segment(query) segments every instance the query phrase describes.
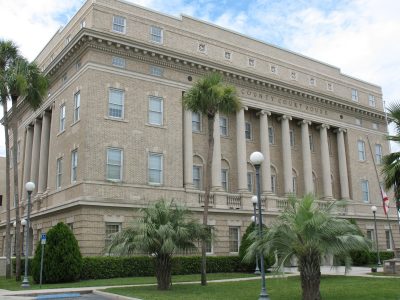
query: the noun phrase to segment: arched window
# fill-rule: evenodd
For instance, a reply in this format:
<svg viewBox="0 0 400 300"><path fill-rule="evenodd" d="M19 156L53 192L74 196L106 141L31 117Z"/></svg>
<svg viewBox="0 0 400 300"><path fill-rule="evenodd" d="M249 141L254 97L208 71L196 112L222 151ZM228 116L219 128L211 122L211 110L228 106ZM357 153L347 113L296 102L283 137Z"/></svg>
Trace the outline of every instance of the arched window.
<svg viewBox="0 0 400 300"><path fill-rule="evenodd" d="M221 162L221 185L224 190L227 191L229 190L229 166L228 162L224 159Z"/></svg>
<svg viewBox="0 0 400 300"><path fill-rule="evenodd" d="M292 193L296 195L297 195L297 173L293 168L292 170Z"/></svg>
<svg viewBox="0 0 400 300"><path fill-rule="evenodd" d="M197 155L196 154L193 158L193 184L194 188L201 190L203 189L203 161L201 157Z"/></svg>
<svg viewBox="0 0 400 300"><path fill-rule="evenodd" d="M273 166L271 166L271 189L272 193L277 194L277 175L276 168Z"/></svg>

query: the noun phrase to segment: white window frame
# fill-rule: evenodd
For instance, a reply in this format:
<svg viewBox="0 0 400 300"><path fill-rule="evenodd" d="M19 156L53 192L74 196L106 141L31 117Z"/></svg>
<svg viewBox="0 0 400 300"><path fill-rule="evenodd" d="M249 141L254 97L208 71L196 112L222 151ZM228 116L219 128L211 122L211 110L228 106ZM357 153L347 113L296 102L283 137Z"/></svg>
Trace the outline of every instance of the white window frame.
<svg viewBox="0 0 400 300"><path fill-rule="evenodd" d="M125 68L126 66L126 62L125 58L118 56L112 56L112 65L119 68Z"/></svg>
<svg viewBox="0 0 400 300"><path fill-rule="evenodd" d="M268 129L269 143L270 145L274 145L275 143L275 131L273 126L269 126Z"/></svg>
<svg viewBox="0 0 400 300"><path fill-rule="evenodd" d="M229 135L229 129L228 122L228 118L224 116L220 116L219 118L220 134L221 136L226 137ZM226 124L223 124L224 123Z"/></svg>
<svg viewBox="0 0 400 300"><path fill-rule="evenodd" d="M366 237L372 241L373 243L375 242L375 238L374 229L367 229L366 232ZM370 238L369 236L370 234Z"/></svg>
<svg viewBox="0 0 400 300"><path fill-rule="evenodd" d="M112 21L112 31L118 33L125 34L126 32L126 18L122 16L118 15L114 15ZM119 22L117 21L121 20L123 21L122 24ZM119 28L122 28L122 30L117 29Z"/></svg>
<svg viewBox="0 0 400 300"><path fill-rule="evenodd" d="M109 88L108 99L108 117L114 119L124 119L124 107L125 91L121 89L111 88ZM113 93L120 93L122 96L122 100L121 104L113 103L111 101L111 97ZM119 106L121 111L121 116L112 116L110 112L111 109L117 111L117 109L115 108L111 108L112 105L118 107L118 111L119 111Z"/></svg>
<svg viewBox="0 0 400 300"><path fill-rule="evenodd" d="M382 164L382 159L383 155L382 154L382 145L380 144L375 144L375 160L376 164Z"/></svg>
<svg viewBox="0 0 400 300"><path fill-rule="evenodd" d="M110 235L114 233L121 232L122 228L122 223L118 222L105 222L105 246L107 247L108 245L111 241ZM113 231L107 230L107 226L118 226L118 227L117 231Z"/></svg>
<svg viewBox="0 0 400 300"><path fill-rule="evenodd" d="M163 154L161 153L149 152L148 157L148 184L153 185L162 185L163 183ZM160 158L160 169L151 169L150 166L150 162L152 158L154 158L156 157ZM160 181L159 182L151 181L151 177L150 175L151 171L155 171L159 172Z"/></svg>
<svg viewBox="0 0 400 300"><path fill-rule="evenodd" d="M372 122L372 129L377 130L379 129L379 127L378 123L374 122Z"/></svg>
<svg viewBox="0 0 400 300"><path fill-rule="evenodd" d="M276 174L271 174L271 191L274 195L275 194L278 192L276 191L277 185L277 178Z"/></svg>
<svg viewBox="0 0 400 300"><path fill-rule="evenodd" d="M391 235L391 230L387 229L385 229L385 241L387 250L392 250L393 248L393 243ZM387 248L388 244L391 247Z"/></svg>
<svg viewBox="0 0 400 300"><path fill-rule="evenodd" d="M193 165L192 175L193 177L193 184L194 188L201 190L202 188L202 166L198 165ZM195 173L198 172L198 178L195 177ZM198 171L194 172L196 171L195 170L199 170Z"/></svg>
<svg viewBox="0 0 400 300"><path fill-rule="evenodd" d="M229 169L225 168L222 168L221 171L221 185L224 190L224 191L228 191L229 185Z"/></svg>
<svg viewBox="0 0 400 300"><path fill-rule="evenodd" d="M227 60L231 61L232 59L232 52L228 51L224 51L224 59Z"/></svg>
<svg viewBox="0 0 400 300"><path fill-rule="evenodd" d="M201 132L202 126L202 116L200 112L192 112L192 132L198 133ZM198 119L197 121L197 117L198 115Z"/></svg>
<svg viewBox="0 0 400 300"><path fill-rule="evenodd" d="M60 106L60 110L59 127L59 132L61 132L65 131L66 114L66 106L67 105L63 104Z"/></svg>
<svg viewBox="0 0 400 300"><path fill-rule="evenodd" d="M213 225L208 225L207 228L208 231L210 231L211 238L210 239L207 243L206 241L206 253L207 255L211 255L214 254L214 250L213 235L215 229ZM208 251L209 250L211 251Z"/></svg>
<svg viewBox="0 0 400 300"><path fill-rule="evenodd" d="M240 244L240 227L238 226L229 226L229 232L228 230L229 236L229 253L237 253L239 252ZM232 238L234 237L235 239L233 240ZM237 247L236 245L237 242ZM235 231L237 232L234 232Z"/></svg>
<svg viewBox="0 0 400 300"><path fill-rule="evenodd" d="M148 99L148 123L152 125L161 126L163 126L163 120L164 116L163 111L163 98L158 96L149 96ZM159 102L160 106L160 111L152 110L151 107L151 102L152 102L155 101ZM151 119L152 114L153 116L157 116L159 117L159 121L158 119L155 121Z"/></svg>
<svg viewBox="0 0 400 300"><path fill-rule="evenodd" d="M79 91L74 94L74 107L73 122L75 123L80 120L80 91Z"/></svg>
<svg viewBox="0 0 400 300"><path fill-rule="evenodd" d="M77 180L77 174L78 158L78 154L77 150L79 149L74 149L71 153L71 183L75 183Z"/></svg>
<svg viewBox="0 0 400 300"><path fill-rule="evenodd" d="M123 149L119 148L109 147L111 148L107 148L106 155L106 178L107 180L119 182L122 181L123 169ZM114 164L110 163L109 155L112 151L116 152L120 152L120 159L119 163ZM119 167L119 178L111 178L110 175L109 170L110 172L110 167Z"/></svg>
<svg viewBox="0 0 400 300"><path fill-rule="evenodd" d="M153 42L159 44L163 44L163 28L153 25L151 25L150 28L150 38L151 42ZM160 34L155 33L154 30L159 30Z"/></svg>
<svg viewBox="0 0 400 300"><path fill-rule="evenodd" d="M245 136L246 140L252 140L253 138L252 128L252 124L249 122L245 122Z"/></svg>
<svg viewBox="0 0 400 300"><path fill-rule="evenodd" d="M355 124L359 126L362 126L362 119L358 118L355 118Z"/></svg>
<svg viewBox="0 0 400 300"><path fill-rule="evenodd" d="M62 184L63 165L63 157L59 157L56 161L56 188L59 189L61 188Z"/></svg>
<svg viewBox="0 0 400 300"><path fill-rule="evenodd" d="M150 67L150 75L158 77L163 77L164 73L164 69L161 67L156 66L152 65Z"/></svg>
<svg viewBox="0 0 400 300"><path fill-rule="evenodd" d="M369 94L368 97L369 106L374 107L376 107L376 100L374 95Z"/></svg>
<svg viewBox="0 0 400 300"><path fill-rule="evenodd" d="M352 101L358 102L359 101L358 90L353 88L351 90L351 97Z"/></svg>
<svg viewBox="0 0 400 300"><path fill-rule="evenodd" d="M358 140L357 142L358 158L359 161L366 161L365 143L363 140L362 140Z"/></svg>
<svg viewBox="0 0 400 300"><path fill-rule="evenodd" d="M362 202L367 203L371 202L370 201L369 183L368 180L361 180L361 198Z"/></svg>

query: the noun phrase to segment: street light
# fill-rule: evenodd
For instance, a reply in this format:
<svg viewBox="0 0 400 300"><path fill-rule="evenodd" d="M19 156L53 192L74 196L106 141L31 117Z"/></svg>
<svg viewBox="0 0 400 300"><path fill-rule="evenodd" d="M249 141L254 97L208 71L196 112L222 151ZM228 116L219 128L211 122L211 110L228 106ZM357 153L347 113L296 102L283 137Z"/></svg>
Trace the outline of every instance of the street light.
<svg viewBox="0 0 400 300"><path fill-rule="evenodd" d="M376 246L378 262L377 265L380 266L381 266L380 255L379 251L378 238L377 230L376 219L376 215L377 207L375 206L371 206L371 211L373 212L374 218L374 228L375 234Z"/></svg>
<svg viewBox="0 0 400 300"><path fill-rule="evenodd" d="M260 187L260 183L259 172L260 166L264 160L264 158L263 153L255 151L257 152L253 152L250 156L250 160L256 170L256 184L257 190L258 216L259 216L258 221L259 226L258 229L258 234L261 241L262 233L262 217L261 206ZM259 298L259 300L266 299L270 299L266 289L265 271L264 264L264 259L262 251L260 251L260 257L261 275L262 283L261 292Z"/></svg>
<svg viewBox="0 0 400 300"><path fill-rule="evenodd" d="M25 257L25 270L24 277L23 281L21 285L24 288L28 288L30 287L29 283L28 274L28 266L29 246L30 242L29 241L29 232L28 234L30 227L30 209L31 195L33 191L35 188L35 184L32 182L27 182L25 186L25 188L28 194L27 211L26 225L25 236L25 252L26 250Z"/></svg>
<svg viewBox="0 0 400 300"><path fill-rule="evenodd" d="M256 208L258 200L257 196L252 196L251 201L253 205L254 213L254 214L251 218L252 222L254 222L256 228L257 224ZM259 275L261 274L260 271L258 263L258 254L256 254L256 266L254 274Z"/></svg>

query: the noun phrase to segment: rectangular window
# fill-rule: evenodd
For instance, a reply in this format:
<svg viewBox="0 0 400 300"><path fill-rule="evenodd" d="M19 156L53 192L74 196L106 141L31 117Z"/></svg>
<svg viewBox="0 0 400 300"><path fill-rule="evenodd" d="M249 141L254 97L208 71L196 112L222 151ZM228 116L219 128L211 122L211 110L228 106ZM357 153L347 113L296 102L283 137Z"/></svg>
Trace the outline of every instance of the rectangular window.
<svg viewBox="0 0 400 300"><path fill-rule="evenodd" d="M74 94L74 123L78 121L80 118L80 91Z"/></svg>
<svg viewBox="0 0 400 300"><path fill-rule="evenodd" d="M366 159L365 146L365 142L360 140L358 142L358 157L359 161L365 161Z"/></svg>
<svg viewBox="0 0 400 300"><path fill-rule="evenodd" d="M121 231L122 224L120 223L107 223L109 222L105 223L105 246L107 247L110 243L112 239L112 234L116 233Z"/></svg>
<svg viewBox="0 0 400 300"><path fill-rule="evenodd" d="M76 182L77 178L77 172L78 156L77 149L71 152L71 181L72 183Z"/></svg>
<svg viewBox="0 0 400 300"><path fill-rule="evenodd" d="M352 101L358 101L358 90L354 89L352 89L351 92Z"/></svg>
<svg viewBox="0 0 400 300"><path fill-rule="evenodd" d="M269 144L273 145L274 143L275 145L275 138L274 129L273 127L269 127L268 129L269 139Z"/></svg>
<svg viewBox="0 0 400 300"><path fill-rule="evenodd" d="M196 189L201 189L202 186L201 179L202 168L199 166L193 166L193 184Z"/></svg>
<svg viewBox="0 0 400 300"><path fill-rule="evenodd" d="M124 92L125 91L117 89L111 88L109 90L109 104L108 108L109 112L109 117L115 118L118 119L123 119L124 115Z"/></svg>
<svg viewBox="0 0 400 300"><path fill-rule="evenodd" d="M251 123L247 122L245 124L245 136L247 140L251 140L252 138L252 130Z"/></svg>
<svg viewBox="0 0 400 300"><path fill-rule="evenodd" d="M390 232L390 230L385 230L386 246L387 250L391 250L392 248L392 240Z"/></svg>
<svg viewBox="0 0 400 300"><path fill-rule="evenodd" d="M149 117L148 115L149 120L149 124L155 125L159 125L159 126L163 125L163 99L162 97L150 96L149 99Z"/></svg>
<svg viewBox="0 0 400 300"><path fill-rule="evenodd" d="M151 26L150 29L151 41L157 43L162 44L163 42L163 29L159 27L153 26Z"/></svg>
<svg viewBox="0 0 400 300"><path fill-rule="evenodd" d="M214 226L212 226L208 225L207 228L208 233L210 234L210 238L206 243L206 254L213 254L213 238Z"/></svg>
<svg viewBox="0 0 400 300"><path fill-rule="evenodd" d="M239 229L241 228L237 227L231 227L230 225L229 230L229 252L232 253L237 253L239 250L239 239L240 241L239 233L240 235Z"/></svg>
<svg viewBox="0 0 400 300"><path fill-rule="evenodd" d="M65 225L67 225L72 232L73 232L73 227L74 229L73 223L68 223Z"/></svg>
<svg viewBox="0 0 400 300"><path fill-rule="evenodd" d="M192 132L200 132L201 130L201 114L197 112L198 113L192 112Z"/></svg>
<svg viewBox="0 0 400 300"><path fill-rule="evenodd" d="M378 127L378 123L373 122L372 125L372 129L377 130L378 130L379 126Z"/></svg>
<svg viewBox="0 0 400 300"><path fill-rule="evenodd" d="M125 59L121 57L113 56L112 59L112 65L120 68L125 68L126 63Z"/></svg>
<svg viewBox="0 0 400 300"><path fill-rule="evenodd" d="M61 132L65 130L65 125L66 111L66 107L64 103L60 108L60 112L59 127L59 131Z"/></svg>
<svg viewBox="0 0 400 300"><path fill-rule="evenodd" d="M220 132L221 136L228 136L228 119L226 117L220 116L219 120L220 126Z"/></svg>
<svg viewBox="0 0 400 300"><path fill-rule="evenodd" d="M163 172L163 156L162 154L154 153L150 153L149 155L148 166L149 164L148 177L149 175L148 182L151 184L162 184Z"/></svg>
<svg viewBox="0 0 400 300"><path fill-rule="evenodd" d="M276 194L276 175L271 175L271 189L272 193Z"/></svg>
<svg viewBox="0 0 400 300"><path fill-rule="evenodd" d="M222 187L226 192L228 189L228 169L222 169L221 172L221 183Z"/></svg>
<svg viewBox="0 0 400 300"><path fill-rule="evenodd" d="M375 156L376 164L381 164L382 162L382 146L379 144L375 144Z"/></svg>
<svg viewBox="0 0 400 300"><path fill-rule="evenodd" d="M249 192L253 192L253 172L247 172L247 187Z"/></svg>
<svg viewBox="0 0 400 300"><path fill-rule="evenodd" d="M108 180L121 181L122 179L122 169L123 157L123 153L122 149L113 148L109 148L108 150L107 148L107 178Z"/></svg>
<svg viewBox="0 0 400 300"><path fill-rule="evenodd" d="M295 143L295 134L293 129L291 129L290 132L290 146L293 147L294 147Z"/></svg>
<svg viewBox="0 0 400 300"><path fill-rule="evenodd" d="M292 179L292 190L293 194L297 194L297 176L293 176Z"/></svg>
<svg viewBox="0 0 400 300"><path fill-rule="evenodd" d="M361 183L362 199L363 202L368 203L369 203L369 184L368 180L362 180Z"/></svg>
<svg viewBox="0 0 400 300"><path fill-rule="evenodd" d="M310 151L313 152L314 152L314 148L313 135L311 134L309 135L309 139Z"/></svg>
<svg viewBox="0 0 400 300"><path fill-rule="evenodd" d="M20 162L20 152L21 148L20 150L20 144L21 144L19 140L17 143L17 162Z"/></svg>
<svg viewBox="0 0 400 300"><path fill-rule="evenodd" d="M376 103L375 96L373 95L368 95L369 105L369 106L374 107L376 107Z"/></svg>
<svg viewBox="0 0 400 300"><path fill-rule="evenodd" d="M150 75L159 77L163 77L163 75L164 69L160 67L154 66L150 66Z"/></svg>
<svg viewBox="0 0 400 300"><path fill-rule="evenodd" d="M359 126L362 126L362 120L359 118L355 118L355 124Z"/></svg>
<svg viewBox="0 0 400 300"><path fill-rule="evenodd" d="M367 230L366 232L366 236L369 240L374 241L374 231L372 230Z"/></svg>
<svg viewBox="0 0 400 300"><path fill-rule="evenodd" d="M121 33L125 33L126 29L126 19L124 17L120 16L113 16L113 27L112 25L113 31Z"/></svg>
<svg viewBox="0 0 400 300"><path fill-rule="evenodd" d="M61 157L62 158L58 158L56 162L56 188L61 188L62 181L63 163L63 158Z"/></svg>

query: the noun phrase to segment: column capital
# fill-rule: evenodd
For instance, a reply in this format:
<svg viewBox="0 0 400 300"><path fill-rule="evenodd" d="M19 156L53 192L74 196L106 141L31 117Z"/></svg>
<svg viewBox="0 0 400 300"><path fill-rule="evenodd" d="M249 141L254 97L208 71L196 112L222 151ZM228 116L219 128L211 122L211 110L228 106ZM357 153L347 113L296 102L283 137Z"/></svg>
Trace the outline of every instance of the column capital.
<svg viewBox="0 0 400 300"><path fill-rule="evenodd" d="M279 120L277 121L288 120L290 121L291 119L292 121L292 117L288 115L283 115L277 119Z"/></svg>
<svg viewBox="0 0 400 300"><path fill-rule="evenodd" d="M334 133L340 133L341 132L346 133L347 131L347 129L343 128L338 128L334 130Z"/></svg>
<svg viewBox="0 0 400 300"><path fill-rule="evenodd" d="M304 119L300 121L297 123L299 125L306 124L310 126L312 123L311 121Z"/></svg>
<svg viewBox="0 0 400 300"><path fill-rule="evenodd" d="M322 129L328 129L331 127L327 124L321 124L321 125L316 128L321 130Z"/></svg>
<svg viewBox="0 0 400 300"><path fill-rule="evenodd" d="M262 110L260 111L256 114L263 115L271 116L271 112L266 110Z"/></svg>

